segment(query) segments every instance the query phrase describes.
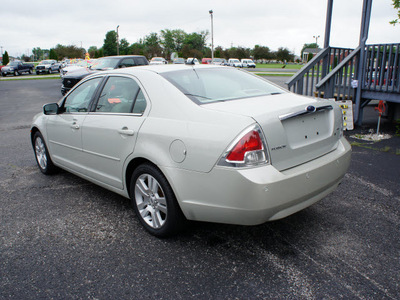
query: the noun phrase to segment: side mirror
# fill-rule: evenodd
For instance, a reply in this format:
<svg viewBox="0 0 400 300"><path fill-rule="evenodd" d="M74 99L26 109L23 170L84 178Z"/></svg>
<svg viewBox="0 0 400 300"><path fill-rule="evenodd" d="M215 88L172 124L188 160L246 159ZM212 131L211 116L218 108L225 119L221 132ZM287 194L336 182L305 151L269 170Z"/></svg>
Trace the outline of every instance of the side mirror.
<svg viewBox="0 0 400 300"><path fill-rule="evenodd" d="M43 106L43 113L46 115L58 114L59 110L59 107L57 103L51 103Z"/></svg>

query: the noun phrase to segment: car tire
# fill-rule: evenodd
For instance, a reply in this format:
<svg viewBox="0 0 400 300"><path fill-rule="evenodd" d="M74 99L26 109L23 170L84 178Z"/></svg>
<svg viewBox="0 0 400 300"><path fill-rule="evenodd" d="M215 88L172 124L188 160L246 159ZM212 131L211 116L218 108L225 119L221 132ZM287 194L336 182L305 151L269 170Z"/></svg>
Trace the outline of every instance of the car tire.
<svg viewBox="0 0 400 300"><path fill-rule="evenodd" d="M52 72L51 68L49 68L48 73L49 74L53 73Z"/></svg>
<svg viewBox="0 0 400 300"><path fill-rule="evenodd" d="M37 72L36 71L36 75L39 75L41 73Z"/></svg>
<svg viewBox="0 0 400 300"><path fill-rule="evenodd" d="M29 74L33 74L33 70L31 69L29 69Z"/></svg>
<svg viewBox="0 0 400 300"><path fill-rule="evenodd" d="M37 164L41 172L46 175L53 174L57 169L53 163L49 154L47 147L43 138L43 137L40 132L36 132L34 135L32 142L33 147Z"/></svg>
<svg viewBox="0 0 400 300"><path fill-rule="evenodd" d="M182 229L185 222L185 218L179 206L173 191L166 178L158 168L151 164L147 163L137 166L132 175L130 186L131 201L134 208L135 212L144 228L153 235L159 237L166 237L177 233Z"/></svg>
<svg viewBox="0 0 400 300"><path fill-rule="evenodd" d="M14 71L14 76L18 76L19 74L19 72L18 71Z"/></svg>

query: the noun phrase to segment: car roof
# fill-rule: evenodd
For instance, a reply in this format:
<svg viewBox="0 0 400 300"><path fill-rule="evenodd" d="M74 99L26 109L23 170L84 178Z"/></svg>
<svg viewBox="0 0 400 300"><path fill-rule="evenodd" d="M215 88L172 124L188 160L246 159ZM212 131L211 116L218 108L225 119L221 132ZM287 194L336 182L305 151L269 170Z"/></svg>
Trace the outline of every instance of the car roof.
<svg viewBox="0 0 400 300"><path fill-rule="evenodd" d="M192 69L211 69L209 68L218 69L224 68L226 69L230 69L232 68L217 65L213 65L207 64L208 65L176 64L169 64L167 65L147 65L131 67L106 71L101 72L102 75L107 74L131 74L133 75L139 71L149 71L160 74L172 71L176 71ZM98 74L100 73L95 73Z"/></svg>

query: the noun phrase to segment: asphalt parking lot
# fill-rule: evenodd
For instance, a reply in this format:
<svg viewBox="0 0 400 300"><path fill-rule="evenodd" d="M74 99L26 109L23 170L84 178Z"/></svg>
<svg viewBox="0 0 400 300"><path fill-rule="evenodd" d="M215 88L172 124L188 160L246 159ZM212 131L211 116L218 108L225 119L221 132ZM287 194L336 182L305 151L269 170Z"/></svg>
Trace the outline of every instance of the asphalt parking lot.
<svg viewBox="0 0 400 300"><path fill-rule="evenodd" d="M143 230L129 204L129 200L101 188L66 172L50 176L42 175L37 168L29 138L29 125L34 114L41 111L42 104L60 100L60 79L47 80L0 81L0 231L0 299L255 299L400 299L400 136L376 143L362 142L350 137L355 132L347 132L350 141L357 144L353 149L352 164L342 183L336 191L318 203L300 212L282 220L251 227L203 223L194 223L183 233L171 239L157 239ZM394 135L394 127L384 123L382 129ZM366 127L356 129L356 133L367 131ZM270 77L276 82L281 77Z"/></svg>

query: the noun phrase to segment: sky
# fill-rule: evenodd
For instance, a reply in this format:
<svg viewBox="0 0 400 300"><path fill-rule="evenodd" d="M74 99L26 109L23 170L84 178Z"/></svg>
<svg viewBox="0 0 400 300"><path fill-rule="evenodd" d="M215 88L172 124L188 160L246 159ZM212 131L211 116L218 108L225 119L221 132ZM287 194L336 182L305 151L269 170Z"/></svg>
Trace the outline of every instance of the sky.
<svg viewBox="0 0 400 300"><path fill-rule="evenodd" d="M119 38L125 38L130 44L135 42L152 32L158 33L163 29L181 29L188 33L208 30L210 34L207 43L211 46L211 18L208 10L213 10L213 25L214 47L219 46L226 48L238 46L252 48L256 45L268 46L272 51L284 46L298 56L304 44L316 42L314 36L320 37L316 40L322 48L324 42L325 22L327 6L327 0L249 0L245 1L233 0L154 0L150 1L126 0L97 0L93 1L69 0L1 0L0 19L0 49L12 56L30 55L33 48L51 49L58 44L73 45L87 49L91 46L102 47L106 33L119 25ZM334 0L330 45L336 47L354 48L358 45L363 0ZM392 0L373 0L370 28L367 44L382 43L400 43L400 24L395 27L388 22L396 18L396 12L392 5Z"/></svg>

